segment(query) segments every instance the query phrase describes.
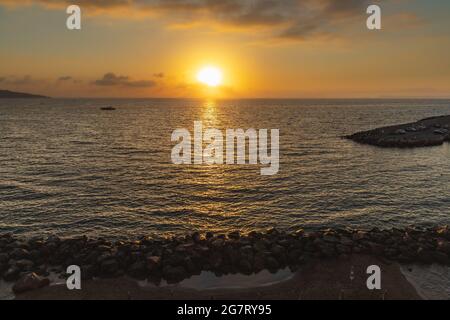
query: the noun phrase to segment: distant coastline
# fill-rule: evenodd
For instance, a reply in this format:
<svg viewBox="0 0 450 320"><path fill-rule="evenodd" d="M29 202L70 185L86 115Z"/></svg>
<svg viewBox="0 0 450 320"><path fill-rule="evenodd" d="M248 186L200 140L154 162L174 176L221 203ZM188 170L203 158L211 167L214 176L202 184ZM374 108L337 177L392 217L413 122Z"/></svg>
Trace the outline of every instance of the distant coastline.
<svg viewBox="0 0 450 320"><path fill-rule="evenodd" d="M45 96L19 92L15 92L7 90L0 90L0 99L23 99L25 98L29 99L36 98L40 98L49 99L50 97Z"/></svg>

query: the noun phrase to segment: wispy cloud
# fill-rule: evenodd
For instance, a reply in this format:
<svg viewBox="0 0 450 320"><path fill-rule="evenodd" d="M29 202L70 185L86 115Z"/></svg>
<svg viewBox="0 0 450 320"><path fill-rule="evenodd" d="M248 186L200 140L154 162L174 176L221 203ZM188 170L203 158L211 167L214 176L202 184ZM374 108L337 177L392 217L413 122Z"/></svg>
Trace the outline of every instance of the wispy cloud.
<svg viewBox="0 0 450 320"><path fill-rule="evenodd" d="M10 85L19 86L34 84L39 83L45 81L32 78L30 75L20 76L16 76L12 75L10 76L4 77L0 77L0 82Z"/></svg>
<svg viewBox="0 0 450 320"><path fill-rule="evenodd" d="M201 25L218 30L253 32L257 29L266 31L261 33L262 37L273 39L305 40L325 34L331 35L336 34L336 26L339 22L353 20L356 16L365 17L365 9L369 4L389 2L394 0L257 0L77 0L77 4L86 9L86 14L94 14L98 11L116 15L121 12L123 17L142 16L156 17L163 20L169 26L180 26L189 27ZM61 7L72 3L74 1L58 0L0 0L0 4L21 5L36 3L49 7Z"/></svg>
<svg viewBox="0 0 450 320"><path fill-rule="evenodd" d="M98 86L122 86L139 88L139 87L143 88L144 87L152 87L156 86L156 82L152 80L142 80L132 81L128 76L124 76L120 75L118 76L114 73L110 72L105 74L102 78L94 81L93 84L97 85Z"/></svg>
<svg viewBox="0 0 450 320"><path fill-rule="evenodd" d="M62 76L58 78L58 81L69 81L74 79L70 76Z"/></svg>

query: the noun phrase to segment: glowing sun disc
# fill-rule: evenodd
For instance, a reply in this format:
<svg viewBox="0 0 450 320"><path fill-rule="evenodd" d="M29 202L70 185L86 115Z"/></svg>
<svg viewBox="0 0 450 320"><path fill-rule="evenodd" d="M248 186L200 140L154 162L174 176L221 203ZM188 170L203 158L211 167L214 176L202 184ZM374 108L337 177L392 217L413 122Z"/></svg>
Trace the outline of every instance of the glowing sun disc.
<svg viewBox="0 0 450 320"><path fill-rule="evenodd" d="M197 74L197 79L199 82L211 87L215 87L219 86L222 82L222 72L219 68L209 66L211 67L205 67L200 70Z"/></svg>

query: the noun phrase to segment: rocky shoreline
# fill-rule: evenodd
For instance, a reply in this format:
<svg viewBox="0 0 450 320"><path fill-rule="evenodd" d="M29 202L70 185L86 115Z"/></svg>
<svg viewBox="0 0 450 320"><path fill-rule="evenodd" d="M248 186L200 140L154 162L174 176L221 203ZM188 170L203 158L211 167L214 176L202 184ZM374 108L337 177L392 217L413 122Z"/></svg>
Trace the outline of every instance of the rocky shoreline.
<svg viewBox="0 0 450 320"><path fill-rule="evenodd" d="M153 239L146 237L133 241L111 241L104 239L90 239L84 236L75 238L65 239L53 236L44 239L20 239L11 234L0 235L0 275L6 282L15 282L13 290L16 294L46 286L51 282L47 278L50 272L55 272L65 276L66 266L77 265L81 267L83 279L102 278L115 278L126 276L141 280L146 279L157 284L163 279L170 283L176 283L204 271L211 271L219 275L238 273L249 275L265 269L273 272L289 266L294 272L301 266L311 261L349 257L354 254L364 254L395 262L450 265L450 227L445 227L421 228L413 227L402 229L378 230L330 229L313 232L298 231L294 233L287 233L272 229L262 232L251 232L242 236L239 232L233 232L226 235L215 235L209 232L203 234L196 232L185 237L162 239Z"/></svg>
<svg viewBox="0 0 450 320"><path fill-rule="evenodd" d="M372 130L360 132L343 137L353 141L364 144L372 145L380 147L409 148L435 146L441 145L445 142L450 142L450 116L441 116L428 118L412 123L379 128Z"/></svg>

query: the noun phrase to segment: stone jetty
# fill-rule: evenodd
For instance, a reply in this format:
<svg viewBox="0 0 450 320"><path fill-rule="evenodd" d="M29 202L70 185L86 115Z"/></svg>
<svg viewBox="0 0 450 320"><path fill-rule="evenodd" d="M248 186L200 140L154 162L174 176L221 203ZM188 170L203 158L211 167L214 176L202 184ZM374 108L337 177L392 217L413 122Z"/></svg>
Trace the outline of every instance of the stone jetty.
<svg viewBox="0 0 450 320"><path fill-rule="evenodd" d="M402 263L410 263L414 262L426 264L436 263L450 265L450 227L440 227L379 230L330 229L311 232L300 230L294 233L288 233L272 229L262 232L253 232L243 235L236 231L227 235L196 232L187 236L162 239L143 237L136 240L120 240L92 239L85 236L65 239L54 236L44 238L22 239L10 234L0 235L0 276L4 281L16 283L16 294L48 285L49 272L59 273L66 278L66 268L70 265L77 265L81 267L82 279L103 278L115 278L127 276L137 279L147 279L157 284L163 279L170 283L176 283L204 271L211 271L219 275L239 273L249 275L265 269L274 272L288 266L294 271L306 263L323 259L340 259L355 254L364 254Z"/></svg>
<svg viewBox="0 0 450 320"><path fill-rule="evenodd" d="M445 142L450 141L450 116L440 116L423 119L417 122L380 128L356 133L345 137L356 142L381 147L407 148L436 146L441 145Z"/></svg>

